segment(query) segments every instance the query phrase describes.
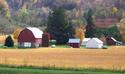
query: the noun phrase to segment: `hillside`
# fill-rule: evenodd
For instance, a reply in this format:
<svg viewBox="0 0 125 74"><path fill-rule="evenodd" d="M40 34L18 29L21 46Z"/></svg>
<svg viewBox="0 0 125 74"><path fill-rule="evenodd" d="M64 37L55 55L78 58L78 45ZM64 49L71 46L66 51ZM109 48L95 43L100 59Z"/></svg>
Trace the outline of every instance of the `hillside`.
<svg viewBox="0 0 125 74"><path fill-rule="evenodd" d="M4 5L6 9L7 13L7 15L8 17L10 12L10 19L17 22L13 25L18 25L22 27L31 26L39 27L46 26L47 22L48 15L52 8L58 7L62 7L66 9L68 18L69 18L73 21L82 21L83 15L89 7L93 9L95 13L94 14L95 18L102 18L100 19L109 18L115 18L119 20L120 19L124 17L123 12L124 14L125 4L125 0L0 0L1 3L3 1L4 3L5 1ZM3 15L3 13L0 14L1 15ZM73 24L77 24L79 23L75 23ZM1 23L0 23L0 24L4 25ZM106 26L104 25L103 25L104 27ZM0 10L1 12L1 7ZM0 6L1 4L0 2ZM2 19L1 17L0 19ZM6 24L8 24L7 22ZM10 22L9 24L11 24Z"/></svg>

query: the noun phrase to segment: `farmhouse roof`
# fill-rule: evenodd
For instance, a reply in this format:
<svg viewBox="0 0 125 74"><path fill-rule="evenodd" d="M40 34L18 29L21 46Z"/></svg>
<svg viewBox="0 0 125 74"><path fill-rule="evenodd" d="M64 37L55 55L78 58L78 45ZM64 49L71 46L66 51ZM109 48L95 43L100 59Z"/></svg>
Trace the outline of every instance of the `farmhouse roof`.
<svg viewBox="0 0 125 74"><path fill-rule="evenodd" d="M94 40L98 43L103 43L100 39L96 38L93 38L88 41L88 42L92 40Z"/></svg>
<svg viewBox="0 0 125 74"><path fill-rule="evenodd" d="M92 38L84 38L83 41L88 41Z"/></svg>
<svg viewBox="0 0 125 74"><path fill-rule="evenodd" d="M42 38L42 36L43 32L39 29L35 27L27 27L27 29L31 31L33 34L35 38Z"/></svg>

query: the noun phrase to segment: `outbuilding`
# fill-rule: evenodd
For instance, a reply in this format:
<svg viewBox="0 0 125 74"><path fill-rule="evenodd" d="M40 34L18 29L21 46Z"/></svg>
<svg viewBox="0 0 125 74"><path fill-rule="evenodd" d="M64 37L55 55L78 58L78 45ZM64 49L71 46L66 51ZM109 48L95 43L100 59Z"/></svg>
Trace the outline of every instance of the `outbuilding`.
<svg viewBox="0 0 125 74"><path fill-rule="evenodd" d="M39 29L34 27L28 27L24 29L23 29L20 33L18 37L18 47L21 48L29 48L40 47L42 43L42 36L43 32Z"/></svg>
<svg viewBox="0 0 125 74"><path fill-rule="evenodd" d="M84 46L88 43L87 42L92 38L84 38L81 45Z"/></svg>
<svg viewBox="0 0 125 74"><path fill-rule="evenodd" d="M118 41L114 38L112 37L108 37L106 38L107 44L108 45L116 45L116 41Z"/></svg>
<svg viewBox="0 0 125 74"><path fill-rule="evenodd" d="M80 48L80 39L74 39L76 38L72 39L69 39L68 44L70 46L74 48Z"/></svg>
<svg viewBox="0 0 125 74"><path fill-rule="evenodd" d="M102 48L103 47L103 43L100 39L96 38L91 38L86 44L86 48L95 48L93 49Z"/></svg>
<svg viewBox="0 0 125 74"><path fill-rule="evenodd" d="M123 43L119 41L118 41L113 37L108 37L106 38L107 44L107 45L111 45L109 46L116 45L122 45Z"/></svg>

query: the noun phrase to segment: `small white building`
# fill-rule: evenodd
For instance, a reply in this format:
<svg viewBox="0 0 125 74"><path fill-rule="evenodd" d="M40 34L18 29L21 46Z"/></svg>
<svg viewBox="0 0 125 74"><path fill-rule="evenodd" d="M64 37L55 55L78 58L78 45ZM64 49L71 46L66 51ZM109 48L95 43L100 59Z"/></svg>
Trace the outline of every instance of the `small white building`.
<svg viewBox="0 0 125 74"><path fill-rule="evenodd" d="M75 39L69 39L68 44L70 46L74 48L80 48L80 39L79 39L73 38Z"/></svg>
<svg viewBox="0 0 125 74"><path fill-rule="evenodd" d="M94 49L98 48L102 48L103 47L103 43L100 39L96 38L91 38L86 44L86 48L96 48Z"/></svg>
<svg viewBox="0 0 125 74"><path fill-rule="evenodd" d="M81 45L86 46L87 42L92 38L84 38Z"/></svg>

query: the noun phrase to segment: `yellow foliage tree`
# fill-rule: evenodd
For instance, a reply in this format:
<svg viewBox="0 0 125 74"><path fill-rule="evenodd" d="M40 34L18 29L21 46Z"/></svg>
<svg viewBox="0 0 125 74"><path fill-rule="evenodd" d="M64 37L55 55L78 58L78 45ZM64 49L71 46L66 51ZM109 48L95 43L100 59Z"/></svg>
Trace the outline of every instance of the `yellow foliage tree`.
<svg viewBox="0 0 125 74"><path fill-rule="evenodd" d="M4 14L8 19L10 17L10 13L8 5L6 1L7 0L0 0L0 8L1 10L0 11L4 13L1 14Z"/></svg>
<svg viewBox="0 0 125 74"><path fill-rule="evenodd" d="M122 17L125 18L125 11L122 12Z"/></svg>
<svg viewBox="0 0 125 74"><path fill-rule="evenodd" d="M113 7L112 10L112 14L114 14L118 12L118 9L115 7Z"/></svg>
<svg viewBox="0 0 125 74"><path fill-rule="evenodd" d="M26 13L28 13L27 8L27 4L24 4L22 7L21 12Z"/></svg>
<svg viewBox="0 0 125 74"><path fill-rule="evenodd" d="M103 42L105 46L107 42L106 39L105 35L102 34L100 37L100 40L103 41Z"/></svg>
<svg viewBox="0 0 125 74"><path fill-rule="evenodd" d="M20 28L16 29L13 33L13 38L16 39L17 39L19 35L22 30L23 29Z"/></svg>
<svg viewBox="0 0 125 74"><path fill-rule="evenodd" d="M80 39L80 45L85 37L85 33L84 35L85 29L83 25L78 26L75 30L75 37Z"/></svg>
<svg viewBox="0 0 125 74"><path fill-rule="evenodd" d="M10 13L11 12L7 11L5 16L9 18L10 17L11 17Z"/></svg>
<svg viewBox="0 0 125 74"><path fill-rule="evenodd" d="M35 3L39 0L33 0L33 3Z"/></svg>
<svg viewBox="0 0 125 74"><path fill-rule="evenodd" d="M0 4L5 5L6 1L7 0L0 0Z"/></svg>

